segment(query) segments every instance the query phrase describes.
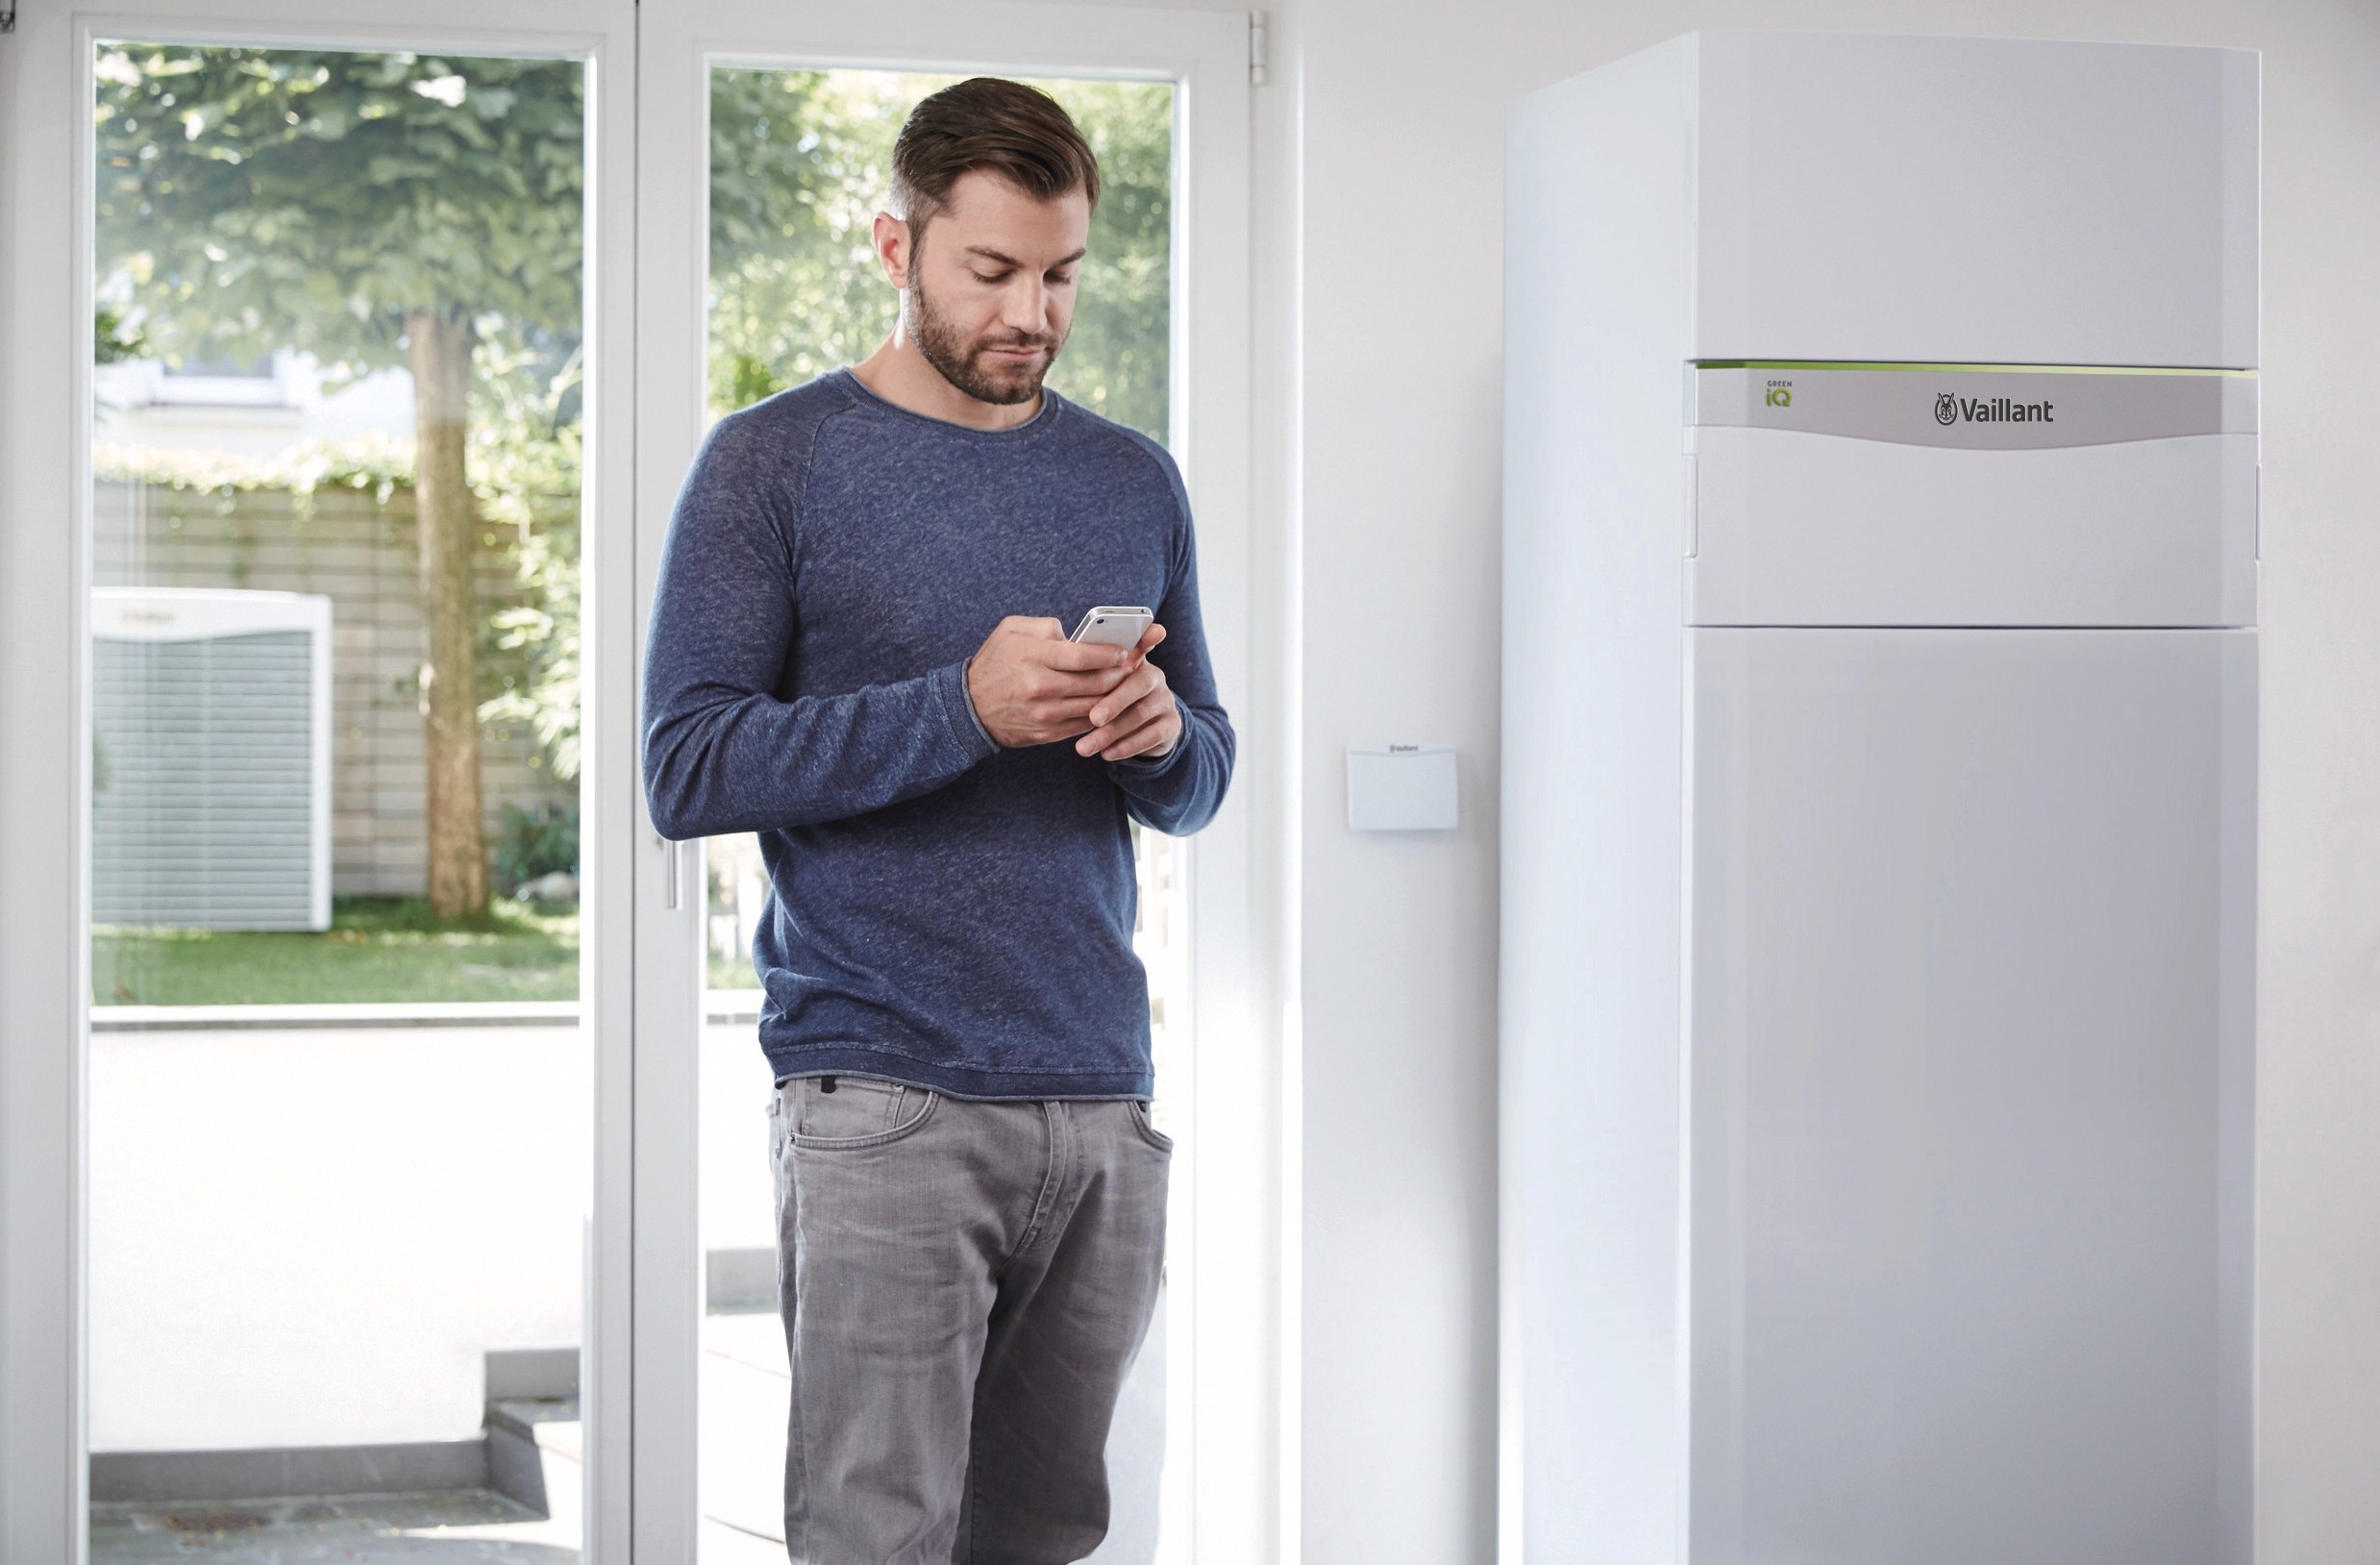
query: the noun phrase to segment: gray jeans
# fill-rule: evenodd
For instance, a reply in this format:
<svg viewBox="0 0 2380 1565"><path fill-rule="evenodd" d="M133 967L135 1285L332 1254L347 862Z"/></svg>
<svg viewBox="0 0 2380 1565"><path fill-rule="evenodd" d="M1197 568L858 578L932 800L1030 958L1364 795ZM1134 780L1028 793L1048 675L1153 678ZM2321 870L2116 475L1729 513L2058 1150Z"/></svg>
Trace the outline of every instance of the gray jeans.
<svg viewBox="0 0 2380 1565"><path fill-rule="evenodd" d="M1170 1142L1151 1126L1144 1104L1115 1101L976 1102L859 1077L789 1079L771 1104L780 1232L780 1291L793 1382L785 1486L785 1536L792 1565L1065 1565L1090 1554L1108 1528L1105 1442L1119 1391L1150 1324L1160 1280Z"/></svg>

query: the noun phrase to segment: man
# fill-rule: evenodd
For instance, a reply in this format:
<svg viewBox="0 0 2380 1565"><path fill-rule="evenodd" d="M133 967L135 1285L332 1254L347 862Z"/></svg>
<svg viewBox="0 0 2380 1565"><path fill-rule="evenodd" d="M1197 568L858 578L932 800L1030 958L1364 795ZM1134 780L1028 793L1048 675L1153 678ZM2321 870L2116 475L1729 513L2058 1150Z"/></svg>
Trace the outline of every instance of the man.
<svg viewBox="0 0 2380 1565"><path fill-rule="evenodd" d="M872 358L722 419L707 441L678 499L655 606L646 670L645 777L653 820L667 837L757 831L774 890L753 952L765 998L759 1038L775 1072L781 1297L793 1378L785 1497L788 1553L797 1565L1054 1565L1088 1555L1107 1528L1104 1443L1118 1392L1153 1313L1162 1251L1169 1143L1146 1117L1152 1084L1146 980L1131 947L1136 881L1127 820L1180 834L1211 819L1227 784L1235 745L1202 645L1187 495L1164 450L1042 386L1068 331L1100 175L1088 145L1054 100L1017 84L978 78L918 105L895 146L892 211L874 220L877 259L901 298L899 326ZM1151 605L1157 619L1130 649L1073 643L1067 628L1098 605Z"/></svg>

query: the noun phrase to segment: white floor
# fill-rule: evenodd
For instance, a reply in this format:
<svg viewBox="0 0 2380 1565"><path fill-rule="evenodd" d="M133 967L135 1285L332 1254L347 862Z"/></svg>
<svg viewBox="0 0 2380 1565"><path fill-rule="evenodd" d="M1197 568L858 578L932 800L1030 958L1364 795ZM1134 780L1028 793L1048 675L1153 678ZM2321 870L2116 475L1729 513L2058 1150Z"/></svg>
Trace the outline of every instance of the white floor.
<svg viewBox="0 0 2380 1565"><path fill-rule="evenodd" d="M704 1327L701 1478L703 1516L699 1565L781 1565L783 1559L781 1497L789 1386L781 1325L774 1313L708 1316ZM1158 1497L1164 1451L1163 1366L1163 1305L1120 1404L1108 1449L1112 1508L1109 1537L1090 1558L1097 1565L1149 1565L1157 1558Z"/></svg>
<svg viewBox="0 0 2380 1565"><path fill-rule="evenodd" d="M92 1565L141 1565L171 1560L219 1565L284 1565L318 1560L362 1565L429 1558L457 1565L562 1565L581 1553L583 1488L583 1425L552 1421L536 1426L551 1513L546 1519L518 1515L520 1507L493 1495L368 1497L149 1507L101 1506L93 1519ZM697 1565L783 1565L781 1491L788 1380L781 1328L774 1313L708 1315L703 1328L701 1495ZM1163 1308L1119 1408L1109 1456L1114 1509L1109 1538L1090 1559L1097 1565L1149 1565L1156 1558L1158 1489L1163 1453ZM213 1530L190 1525L211 1511L228 1525Z"/></svg>

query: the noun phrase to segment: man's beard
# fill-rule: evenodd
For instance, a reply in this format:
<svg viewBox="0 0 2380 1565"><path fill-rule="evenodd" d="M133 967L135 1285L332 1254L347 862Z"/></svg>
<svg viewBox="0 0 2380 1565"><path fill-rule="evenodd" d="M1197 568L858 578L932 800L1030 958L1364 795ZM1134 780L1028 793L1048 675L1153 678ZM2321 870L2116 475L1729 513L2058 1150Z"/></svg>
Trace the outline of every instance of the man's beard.
<svg viewBox="0 0 2380 1565"><path fill-rule="evenodd" d="M960 330L934 310L919 273L913 271L904 312L910 335L929 363L956 388L979 401L996 405L1016 405L1035 398L1064 341L1064 335L992 333L970 342L963 340ZM1043 356L1029 364L980 364L979 356L984 349L1027 347L1043 347Z"/></svg>

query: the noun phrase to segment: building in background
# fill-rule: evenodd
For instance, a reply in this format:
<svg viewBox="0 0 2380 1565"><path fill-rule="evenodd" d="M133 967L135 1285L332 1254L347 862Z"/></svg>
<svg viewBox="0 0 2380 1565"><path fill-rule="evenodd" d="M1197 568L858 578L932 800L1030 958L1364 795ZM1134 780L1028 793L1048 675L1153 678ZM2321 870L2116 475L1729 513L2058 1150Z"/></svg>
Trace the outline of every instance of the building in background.
<svg viewBox="0 0 2380 1565"><path fill-rule="evenodd" d="M248 365L127 360L97 365L93 585L284 590L330 597L334 636L332 891L338 896L414 897L423 894L427 864L423 726L418 707L422 637L412 489L407 482L381 488L322 484L307 492L269 481L279 467L295 476L345 449L364 451L408 438L412 431L413 384L404 369L379 371L347 385L328 377L310 356L280 349ZM499 841L505 806L576 807L576 782L557 781L526 725L495 724L483 733L482 778L490 844ZM488 547L478 568L480 601L493 608L522 596L503 530L482 530Z"/></svg>
<svg viewBox="0 0 2380 1565"><path fill-rule="evenodd" d="M200 450L239 457L275 458L310 442L349 440L373 435L410 437L414 398L410 375L401 369L377 371L350 384L329 378L312 356L283 348L252 363L190 362L176 366L158 359L127 359L95 366L96 440L103 445L162 450Z"/></svg>

